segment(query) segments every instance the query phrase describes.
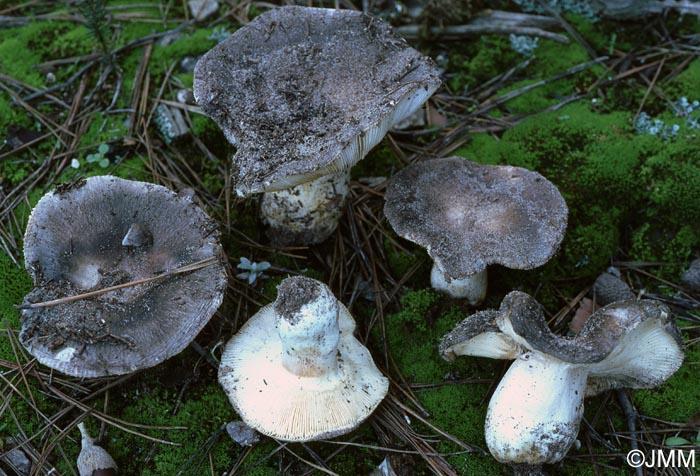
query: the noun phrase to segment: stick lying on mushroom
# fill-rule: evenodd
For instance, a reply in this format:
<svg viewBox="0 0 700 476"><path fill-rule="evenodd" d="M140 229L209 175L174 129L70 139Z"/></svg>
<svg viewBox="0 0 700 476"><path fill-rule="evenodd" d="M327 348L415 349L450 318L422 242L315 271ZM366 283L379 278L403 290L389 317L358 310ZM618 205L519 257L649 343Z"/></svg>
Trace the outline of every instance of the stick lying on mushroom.
<svg viewBox="0 0 700 476"><path fill-rule="evenodd" d="M304 277L286 278L278 287L277 300L254 315L228 343L223 352L219 373L219 381L242 419L251 427L269 436L286 441L305 441L334 437L353 430L374 411L388 391L388 381L376 367L369 352L353 335L355 322L347 310L323 283Z"/></svg>
<svg viewBox="0 0 700 476"><path fill-rule="evenodd" d="M349 169L379 143L391 127L410 115L424 103L440 84L438 70L432 60L410 47L385 21L354 11L289 6L266 11L202 57L195 67L194 94L202 109L217 122L230 142L239 148L234 157L234 180L237 193L242 196L264 192L261 207L263 221L270 227L270 236L274 244L281 245L292 243L310 244L322 242L335 230L349 191Z"/></svg>
<svg viewBox="0 0 700 476"><path fill-rule="evenodd" d="M434 261L431 277L432 286L453 296L467 299L475 306L485 298L487 285L486 267L490 264L498 264L515 269L531 269L545 264L556 252L566 230L568 211L566 204L556 187L539 174L519 167L481 165L459 157L418 161L395 174L386 192L384 212L395 231L401 236L425 247Z"/></svg>
<svg viewBox="0 0 700 476"><path fill-rule="evenodd" d="M489 403L485 427L486 442L491 453L498 461L512 465L518 475L540 475L541 465L561 460L575 441L583 412L584 398L615 388L653 388L668 379L682 364L684 351L679 330L665 305L651 300L626 300L607 305L590 316L577 336L569 339L554 335L549 329L539 304L527 294L515 291L505 296L499 311L488 310L471 315L442 339L439 349L445 359L452 360L461 354L515 360L500 382Z"/></svg>

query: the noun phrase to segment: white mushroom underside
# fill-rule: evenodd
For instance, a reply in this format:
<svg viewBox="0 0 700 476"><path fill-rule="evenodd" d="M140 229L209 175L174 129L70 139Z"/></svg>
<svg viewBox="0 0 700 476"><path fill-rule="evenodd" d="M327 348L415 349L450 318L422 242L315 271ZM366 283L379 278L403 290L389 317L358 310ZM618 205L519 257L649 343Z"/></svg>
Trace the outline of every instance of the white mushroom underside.
<svg viewBox="0 0 700 476"><path fill-rule="evenodd" d="M612 388L653 388L669 378L682 364L684 357L684 352L672 335L660 324L658 318L644 320L630 332L623 336L608 356L602 361L589 366L590 375L587 396L595 395Z"/></svg>
<svg viewBox="0 0 700 476"><path fill-rule="evenodd" d="M407 83L400 86L408 92L398 101L392 113L384 117L377 123L356 136L337 155L334 160L324 167L304 174L290 175L274 181L266 181L260 189L249 190L241 187L237 188L238 195L245 196L255 192L262 191L270 192L282 190L299 185L324 176L339 174L348 170L367 155L371 149L380 143L391 128L421 107L434 92L438 85L429 85L429 87L418 87L411 91L412 83Z"/></svg>
<svg viewBox="0 0 700 476"><path fill-rule="evenodd" d="M450 280L440 269L438 265L434 264L431 271L431 286L435 289L448 294L454 298L460 298L467 299L471 305L477 305L483 301L486 295L487 289L487 273L486 269L480 272L462 279L454 279Z"/></svg>
<svg viewBox="0 0 700 476"><path fill-rule="evenodd" d="M286 441L308 441L314 439L329 438L351 431L370 415L384 397L388 389L388 381L375 366L367 349L353 337L354 322L345 308L341 307L339 315L340 339L338 350L338 370L319 377L299 377L285 370L281 363L281 345L276 325L276 315L272 306L261 308L226 345L221 362L219 380L240 416L249 426L269 436Z"/></svg>
<svg viewBox="0 0 700 476"><path fill-rule="evenodd" d="M490 401L486 417L485 434L487 445L494 458L503 463L536 465L559 461L564 457L575 440L583 411L583 402L588 372L584 368L559 361L535 352L529 352L515 360L499 384Z"/></svg>
<svg viewBox="0 0 700 476"><path fill-rule="evenodd" d="M484 332L472 338L456 344L445 350L445 353L451 357L456 356L467 356L483 357L497 359L517 359L523 352L523 348L517 345L514 341L504 334L500 332Z"/></svg>

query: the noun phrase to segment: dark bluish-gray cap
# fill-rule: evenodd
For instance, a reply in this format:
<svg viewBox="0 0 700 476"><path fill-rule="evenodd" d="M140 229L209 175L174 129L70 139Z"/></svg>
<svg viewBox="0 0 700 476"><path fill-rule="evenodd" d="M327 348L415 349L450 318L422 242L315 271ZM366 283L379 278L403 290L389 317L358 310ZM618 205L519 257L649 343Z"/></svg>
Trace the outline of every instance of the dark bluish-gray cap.
<svg viewBox="0 0 700 476"><path fill-rule="evenodd" d="M213 258L212 264L189 272L63 304L23 310L20 342L42 363L69 375L88 377L124 374L155 365L183 350L207 323L221 303L226 285L226 273L220 261L221 249L216 223L188 197L154 184L126 180L110 176L90 177L68 186L59 186L40 200L30 215L24 242L25 263L36 287L25 297L25 304L59 299L151 277L200 261Z"/></svg>
<svg viewBox="0 0 700 476"><path fill-rule="evenodd" d="M420 107L441 83L437 68L432 60L411 47L383 20L356 11L287 6L265 12L204 55L196 65L194 79L195 98L204 111L217 122L227 137L238 149L233 159L235 187L239 195L280 190L345 170L364 157L370 149L379 143L390 128Z"/></svg>
<svg viewBox="0 0 700 476"><path fill-rule="evenodd" d="M531 269L545 264L556 252L563 238L567 223L568 208L557 188L540 174L519 167L483 165L458 157L418 161L395 174L386 192L384 212L392 227L399 235L424 247L439 269L450 279L463 279L482 271L490 264L498 264L515 269Z"/></svg>

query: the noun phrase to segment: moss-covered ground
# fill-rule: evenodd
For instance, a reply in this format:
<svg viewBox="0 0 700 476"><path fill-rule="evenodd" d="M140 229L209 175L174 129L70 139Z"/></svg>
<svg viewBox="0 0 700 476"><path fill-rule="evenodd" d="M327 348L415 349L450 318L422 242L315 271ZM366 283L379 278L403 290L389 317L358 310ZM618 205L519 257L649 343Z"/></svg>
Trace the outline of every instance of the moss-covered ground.
<svg viewBox="0 0 700 476"><path fill-rule="evenodd" d="M604 269L615 263L639 295L664 299L676 313L687 345L686 363L660 388L627 392L639 415L637 440L643 449L660 448L669 435L694 440L700 428L698 298L680 285L679 275L700 252L700 107L684 112L680 101L700 101L700 60L697 56L698 18L672 12L640 20L589 19L564 12L562 20L579 38L564 32L568 45L542 37L529 57L513 49L509 35L479 35L454 41L423 34L411 44L438 60L446 83L430 102L427 125L391 134L352 170L352 198L336 234L323 245L272 250L257 217L257 200L235 198L230 178L230 157L235 151L215 124L193 104L178 103L178 93L192 88L194 60L269 6L263 2L222 2L220 12L205 21L193 22L185 2L80 0L107 7L108 54L75 4L0 1L0 438L22 440L35 465L32 474L75 475L79 439L75 423L82 419L120 465L120 474L153 476L369 474L390 454L400 476L440 473L444 475L512 475L487 453L482 428L490 395L508 363L473 357L444 362L437 353L438 340L475 309L429 290L430 259L425 251L394 234L382 213L385 179L414 159L453 154L486 164L508 164L538 171L558 187L569 206L569 224L560 251L546 266L524 272L493 266L489 271L489 295L482 308L497 307L504 295L515 288L532 294L541 302L557 331L565 334L572 312L565 312ZM154 368L121 378L82 380L63 377L37 364L17 341L21 314L16 308L33 285L22 265L22 238L31 207L54 185L102 173L157 183L176 189L193 188L199 204L219 222L231 278L224 304L190 349ZM288 274L303 274L327 282L358 319L358 334L392 382L391 400L355 431L332 442L285 444L266 438L251 447L238 447L224 430L225 423L239 419L217 382L215 366L223 344L259 307L275 299L277 285ZM552 475L633 475L623 458L631 446L626 417L612 392L588 400L578 443L566 459L545 469ZM156 118L159 105L181 113L190 131L173 138ZM235 277L240 257L273 265L253 285ZM415 18L377 1L373 11L398 25L435 21ZM488 6L518 12L524 2L498 1ZM107 144L104 164L87 159ZM402 404L400 423L390 419ZM11 470L0 454L0 470Z"/></svg>

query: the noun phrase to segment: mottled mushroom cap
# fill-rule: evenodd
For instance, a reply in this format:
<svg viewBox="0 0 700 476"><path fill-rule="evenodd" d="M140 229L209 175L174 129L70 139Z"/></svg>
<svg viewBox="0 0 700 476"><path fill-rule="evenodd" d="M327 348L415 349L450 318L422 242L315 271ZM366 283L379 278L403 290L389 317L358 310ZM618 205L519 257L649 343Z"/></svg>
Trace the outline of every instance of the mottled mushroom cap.
<svg viewBox="0 0 700 476"><path fill-rule="evenodd" d="M383 137L389 128L416 110L440 85L437 68L431 60L412 48L384 21L355 11L288 6L267 11L237 31L202 57L195 67L194 92L198 105L220 125L229 141L239 147L233 160L235 188L240 195L283 189L344 170L363 158Z"/></svg>
<svg viewBox="0 0 700 476"><path fill-rule="evenodd" d="M216 224L189 197L177 194L162 186L100 175L59 187L44 196L31 213L25 235L24 248L26 268L34 280L35 288L25 298L25 303L36 303L62 298L154 276L173 269L222 254ZM210 319L222 301L227 279L223 265L218 262L200 269L70 303L41 308L23 310L20 341L39 362L70 375L82 377L93 377L124 374L155 365L183 350Z"/></svg>
<svg viewBox="0 0 700 476"><path fill-rule="evenodd" d="M334 437L352 431L374 411L388 391L388 381L376 367L368 350L354 336L355 322L346 308L337 300L337 327L339 334L337 349L332 352L332 363L325 372L299 376L283 367L283 348L280 329L308 325L298 320L299 311L306 301L306 290L299 288L296 298L291 292L274 303L266 306L248 320L236 335L229 341L224 350L219 371L219 381L237 412L248 425L260 432L277 439L287 441L307 441ZM288 309L281 314L277 310L282 306ZM308 287L313 293L315 287Z"/></svg>
<svg viewBox="0 0 700 476"><path fill-rule="evenodd" d="M555 186L539 174L519 167L482 165L459 157L423 160L408 166L395 175L386 191L384 212L393 228L399 235L426 248L438 268L450 279L462 279L482 271L490 264L500 264L513 269L531 269L545 264L556 252L566 230L568 210L565 201Z"/></svg>

